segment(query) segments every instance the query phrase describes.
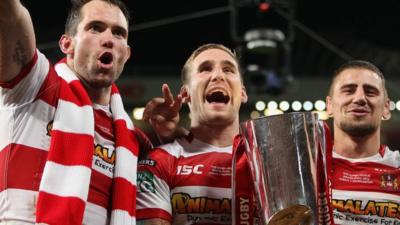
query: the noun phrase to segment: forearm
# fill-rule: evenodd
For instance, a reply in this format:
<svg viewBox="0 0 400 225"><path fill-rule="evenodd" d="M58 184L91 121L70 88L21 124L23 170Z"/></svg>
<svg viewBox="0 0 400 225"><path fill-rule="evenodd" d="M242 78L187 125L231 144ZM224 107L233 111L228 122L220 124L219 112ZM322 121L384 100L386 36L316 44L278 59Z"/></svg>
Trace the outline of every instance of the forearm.
<svg viewBox="0 0 400 225"><path fill-rule="evenodd" d="M27 64L32 58L35 52L35 38L31 18L26 8L22 6L20 2L15 0L1 0L0 9L0 82L5 82L12 79L20 72L21 68Z"/></svg>

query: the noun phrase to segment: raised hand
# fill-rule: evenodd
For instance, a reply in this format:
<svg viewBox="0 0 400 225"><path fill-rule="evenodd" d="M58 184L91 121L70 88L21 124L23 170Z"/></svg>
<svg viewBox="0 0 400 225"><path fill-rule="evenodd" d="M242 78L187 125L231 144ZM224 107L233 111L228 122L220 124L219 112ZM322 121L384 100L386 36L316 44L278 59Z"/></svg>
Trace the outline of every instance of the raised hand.
<svg viewBox="0 0 400 225"><path fill-rule="evenodd" d="M149 123L153 128L162 142L174 139L178 136L184 135L185 131L180 127L178 125L180 118L179 113L183 103L183 97L186 97L179 94L174 97L168 85L163 83L162 88L163 97L156 97L150 100L146 105L143 115L143 120Z"/></svg>

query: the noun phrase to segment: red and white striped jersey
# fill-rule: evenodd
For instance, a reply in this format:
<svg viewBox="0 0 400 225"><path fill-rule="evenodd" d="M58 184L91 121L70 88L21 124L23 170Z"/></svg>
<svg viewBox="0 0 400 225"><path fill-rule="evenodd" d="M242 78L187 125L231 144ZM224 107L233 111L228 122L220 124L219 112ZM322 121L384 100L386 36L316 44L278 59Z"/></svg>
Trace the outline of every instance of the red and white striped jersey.
<svg viewBox="0 0 400 225"><path fill-rule="evenodd" d="M0 84L0 116L1 120L0 127L0 221L21 221L34 223L38 191L51 139L51 131L55 113L57 107L60 79L56 72L44 55L37 51L31 63L23 69L19 75L10 82ZM100 225L108 223L110 210L110 198L115 159L114 144L113 122L109 108L94 104L95 132L94 155L93 159L90 186L83 223ZM142 132L138 130L138 134L146 143L150 143Z"/></svg>
<svg viewBox="0 0 400 225"><path fill-rule="evenodd" d="M373 224L386 225L400 225L400 155L398 151L392 151L383 145L379 153L370 157L359 159L353 159L345 158L333 152L332 200L333 214L335 224L358 225L369 225Z"/></svg>
<svg viewBox="0 0 400 225"><path fill-rule="evenodd" d="M144 219L157 218L165 219L176 225L189 224L215 224L231 224L231 200L232 146L222 148L207 144L191 137L185 137L151 151L146 159L139 161L138 174L137 214L136 216L138 220Z"/></svg>

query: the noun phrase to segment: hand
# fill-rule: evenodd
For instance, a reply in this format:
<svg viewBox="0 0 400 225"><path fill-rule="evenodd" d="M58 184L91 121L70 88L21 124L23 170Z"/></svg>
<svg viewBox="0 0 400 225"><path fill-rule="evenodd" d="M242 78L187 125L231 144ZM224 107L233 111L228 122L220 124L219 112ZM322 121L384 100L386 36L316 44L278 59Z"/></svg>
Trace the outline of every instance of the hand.
<svg viewBox="0 0 400 225"><path fill-rule="evenodd" d="M179 94L174 98L167 84L163 84L162 89L163 97L158 97L154 98L147 103L143 115L143 120L149 123L153 128L162 142L166 140L174 139L177 135L176 133L179 129L178 124L180 119L179 112L182 106L183 102L183 98L181 94Z"/></svg>

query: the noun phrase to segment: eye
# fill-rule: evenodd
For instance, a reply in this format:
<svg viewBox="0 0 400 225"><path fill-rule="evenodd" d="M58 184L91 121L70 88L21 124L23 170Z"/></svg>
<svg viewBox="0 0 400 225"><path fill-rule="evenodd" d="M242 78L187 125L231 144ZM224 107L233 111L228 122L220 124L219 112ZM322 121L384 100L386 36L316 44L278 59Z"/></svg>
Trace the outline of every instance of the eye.
<svg viewBox="0 0 400 225"><path fill-rule="evenodd" d="M89 28L89 30L92 32L97 32L95 33L100 32L103 30L102 26L101 26L98 24L91 24Z"/></svg>
<svg viewBox="0 0 400 225"><path fill-rule="evenodd" d="M348 94L352 94L354 91L354 89L349 87L344 88L342 89L342 93Z"/></svg>
<svg viewBox="0 0 400 225"><path fill-rule="evenodd" d="M235 71L233 68L229 67L224 67L223 70L224 73L234 73Z"/></svg>
<svg viewBox="0 0 400 225"><path fill-rule="evenodd" d="M124 38L127 36L127 32L123 29L114 29L113 31L113 35Z"/></svg>
<svg viewBox="0 0 400 225"><path fill-rule="evenodd" d="M379 95L379 91L375 89L369 89L365 90L366 95L369 96L375 96Z"/></svg>
<svg viewBox="0 0 400 225"><path fill-rule="evenodd" d="M212 70L212 66L210 65L204 65L199 68L199 72L211 72Z"/></svg>

